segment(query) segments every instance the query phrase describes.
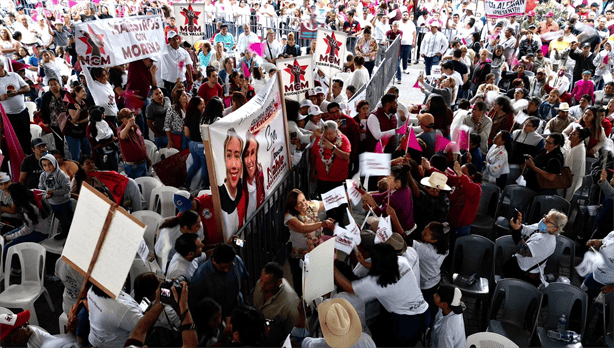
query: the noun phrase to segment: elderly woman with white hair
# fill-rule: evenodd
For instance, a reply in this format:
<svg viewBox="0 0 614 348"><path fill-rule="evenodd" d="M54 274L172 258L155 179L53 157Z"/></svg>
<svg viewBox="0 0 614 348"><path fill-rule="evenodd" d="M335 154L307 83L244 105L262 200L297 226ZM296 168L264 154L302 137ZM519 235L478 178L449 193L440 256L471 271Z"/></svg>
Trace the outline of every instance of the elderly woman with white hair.
<svg viewBox="0 0 614 348"><path fill-rule="evenodd" d="M324 133L320 137L315 140L311 152L311 158L312 178L317 178L317 184L316 193L321 194L326 192L343 184L349 173L349 164L351 149L351 144L349 140L343 133L338 130L338 124L334 121L331 120L323 122Z"/></svg>
<svg viewBox="0 0 614 348"><path fill-rule="evenodd" d="M562 212L552 209L538 222L530 225L522 225L522 214L518 212L518 217L510 219L510 226L512 230L512 237L517 247L517 251L515 255L503 265L502 270L505 278L515 278L524 280L537 286L540 282L540 277L543 273L548 258L554 253L556 246L556 238L562 231L568 220L567 216Z"/></svg>

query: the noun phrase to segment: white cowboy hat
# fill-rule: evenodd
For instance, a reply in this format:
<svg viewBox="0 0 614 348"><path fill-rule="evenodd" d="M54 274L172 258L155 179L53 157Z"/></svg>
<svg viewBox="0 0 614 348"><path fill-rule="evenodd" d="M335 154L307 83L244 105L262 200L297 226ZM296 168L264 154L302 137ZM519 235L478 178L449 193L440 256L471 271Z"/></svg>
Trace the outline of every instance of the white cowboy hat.
<svg viewBox="0 0 614 348"><path fill-rule="evenodd" d="M421 180L420 182L423 186L427 186L429 187L447 191L451 190L451 186L450 188L446 183L447 183L447 176L444 174L437 172L433 172L430 177L426 177Z"/></svg>
<svg viewBox="0 0 614 348"><path fill-rule="evenodd" d="M342 298L327 300L318 306L319 320L323 335L327 344L332 347L346 348L355 344L359 339L362 333L362 329L360 319L356 310L348 301Z"/></svg>

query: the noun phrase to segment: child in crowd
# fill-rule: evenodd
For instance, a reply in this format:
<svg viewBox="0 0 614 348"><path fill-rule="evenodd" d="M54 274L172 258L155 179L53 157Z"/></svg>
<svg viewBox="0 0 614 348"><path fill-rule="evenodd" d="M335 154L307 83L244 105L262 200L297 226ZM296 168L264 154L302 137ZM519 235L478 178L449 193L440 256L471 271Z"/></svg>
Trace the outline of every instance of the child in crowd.
<svg viewBox="0 0 614 348"><path fill-rule="evenodd" d="M466 347L466 343L465 330L463 318L464 304L461 300L462 294L460 289L450 284L441 285L433 297L434 303L439 309L436 315L434 322L433 331L431 337L431 347L435 348L444 347Z"/></svg>
<svg viewBox="0 0 614 348"><path fill-rule="evenodd" d="M67 237L73 217L73 213L72 204L70 200L70 180L68 176L59 169L56 158L51 154L46 154L40 159L39 163L43 171L40 176L38 189L46 191L45 197L51 206L56 218L60 221L61 233L54 237L56 239L64 239Z"/></svg>
<svg viewBox="0 0 614 348"><path fill-rule="evenodd" d="M595 90L593 81L591 79L591 75L592 75L590 71L587 70L582 73L582 80L577 81L571 94L573 95L574 105L579 104L580 100L583 95L588 94L591 99L591 103L595 103L594 90Z"/></svg>

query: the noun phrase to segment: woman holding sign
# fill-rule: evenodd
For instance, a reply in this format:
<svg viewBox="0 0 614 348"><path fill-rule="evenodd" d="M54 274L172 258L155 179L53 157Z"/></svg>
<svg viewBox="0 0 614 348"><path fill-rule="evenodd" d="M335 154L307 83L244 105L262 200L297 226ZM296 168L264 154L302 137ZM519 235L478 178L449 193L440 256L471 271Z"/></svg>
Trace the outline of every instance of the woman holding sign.
<svg viewBox="0 0 614 348"><path fill-rule="evenodd" d="M224 226L225 239L227 239L242 227L246 213L246 198L243 192L242 176L243 172L243 160L242 155L244 143L233 127L228 130L227 136L224 142L224 152L226 175L224 182L219 188L220 201L223 214L222 215Z"/></svg>
<svg viewBox="0 0 614 348"><path fill-rule="evenodd" d="M318 213L325 210L323 202L319 201L307 201L302 191L298 189L293 189L287 196L285 207L284 224L290 229L290 238L289 240L291 248L289 259L293 280L294 289L300 297L302 294L302 273L300 265L300 261L310 250L307 242L310 241L317 246L317 242L321 236L323 228L334 229L334 220L329 219L319 222Z"/></svg>
<svg viewBox="0 0 614 348"><path fill-rule="evenodd" d="M244 176L243 190L247 200L246 207L247 211L246 216L246 221L250 219L257 209L263 202L265 197L264 186L264 174L261 166L258 160L258 156L259 144L255 137L252 133L248 132L246 136L246 142L243 154L243 178Z"/></svg>
<svg viewBox="0 0 614 348"><path fill-rule="evenodd" d="M407 164L403 166L396 166L391 168L391 174L382 180L386 181L388 185L388 190L382 193L366 193L362 196L363 202L373 209L374 215L381 215L385 213L390 216L393 229L394 232L398 233L404 237L415 229L415 225L413 213L413 200L411 191L408 185L408 180L410 180L410 168Z"/></svg>

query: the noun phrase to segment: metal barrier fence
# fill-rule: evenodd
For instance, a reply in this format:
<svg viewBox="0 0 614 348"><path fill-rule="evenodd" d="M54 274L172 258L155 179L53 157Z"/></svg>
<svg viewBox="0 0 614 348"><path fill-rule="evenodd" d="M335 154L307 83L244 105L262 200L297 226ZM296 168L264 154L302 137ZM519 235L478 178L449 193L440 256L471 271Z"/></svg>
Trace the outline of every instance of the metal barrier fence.
<svg viewBox="0 0 614 348"><path fill-rule="evenodd" d="M250 275L249 282L250 288L254 286L260 275L261 270L267 262L275 261L283 265L286 254L286 245L289 235L289 230L284 224L285 203L288 193L293 189L298 188L307 194L309 186L309 151L305 150L299 163L295 165L288 175L256 211L254 216L235 234L245 242L239 253Z"/></svg>
<svg viewBox="0 0 614 348"><path fill-rule="evenodd" d="M358 102L358 98L367 100L371 108L374 108L385 93L390 83L395 77L399 63L400 41L400 37L397 37L378 58L381 59L377 65L368 83L355 93L349 103Z"/></svg>

